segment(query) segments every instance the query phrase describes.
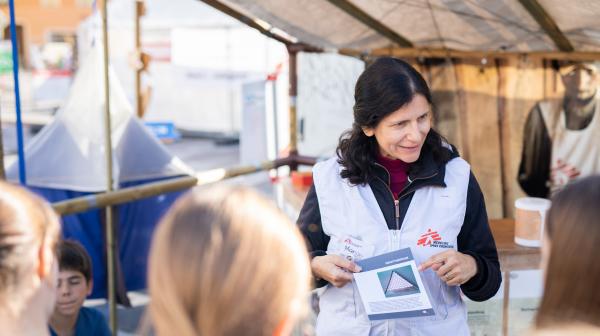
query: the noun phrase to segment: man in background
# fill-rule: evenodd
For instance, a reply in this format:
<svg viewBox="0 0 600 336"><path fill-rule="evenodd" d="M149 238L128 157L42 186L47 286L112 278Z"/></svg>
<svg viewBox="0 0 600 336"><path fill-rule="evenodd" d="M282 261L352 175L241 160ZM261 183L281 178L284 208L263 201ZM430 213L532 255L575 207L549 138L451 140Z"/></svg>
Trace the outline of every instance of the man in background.
<svg viewBox="0 0 600 336"><path fill-rule="evenodd" d="M539 101L529 113L525 126L523 148L519 169L518 180L520 185L527 195L537 197L548 197L555 192L577 177L600 173L600 107L598 89L600 78L597 64L590 62L567 62L558 65L559 74L565 87L565 95L563 101Z"/></svg>

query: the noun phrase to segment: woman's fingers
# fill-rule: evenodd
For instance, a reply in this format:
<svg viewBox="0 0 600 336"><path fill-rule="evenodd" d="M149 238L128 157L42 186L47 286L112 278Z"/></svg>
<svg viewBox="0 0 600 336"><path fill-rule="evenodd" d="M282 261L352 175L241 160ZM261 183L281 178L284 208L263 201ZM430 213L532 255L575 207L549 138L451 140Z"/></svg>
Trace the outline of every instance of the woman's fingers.
<svg viewBox="0 0 600 336"><path fill-rule="evenodd" d="M443 265L445 263L450 251L455 251L453 250L448 250L434 255L421 264L419 265L418 269L419 271L423 271L429 268L431 268L435 270L433 271L437 271L439 267Z"/></svg>
<svg viewBox="0 0 600 336"><path fill-rule="evenodd" d="M452 286L460 285L466 282L476 274L477 270L476 262L472 256L461 253L455 250L448 250L431 257L418 268L421 270L431 268L447 285Z"/></svg>
<svg viewBox="0 0 600 336"><path fill-rule="evenodd" d="M361 270L360 266L359 266L355 263L343 257L336 255L328 255L328 257L331 257L333 263L337 266L352 272L360 272Z"/></svg>
<svg viewBox="0 0 600 336"><path fill-rule="evenodd" d="M326 280L333 285L337 287L342 287L353 279L352 272L360 272L360 267L353 262L337 255L326 255L324 256L318 256L313 258L311 262L311 267L314 274L318 277Z"/></svg>
<svg viewBox="0 0 600 336"><path fill-rule="evenodd" d="M352 273L346 271L337 267L333 270L332 271L333 275L330 281L329 282L334 285L334 286L339 288L344 286L349 282L351 282L353 278Z"/></svg>

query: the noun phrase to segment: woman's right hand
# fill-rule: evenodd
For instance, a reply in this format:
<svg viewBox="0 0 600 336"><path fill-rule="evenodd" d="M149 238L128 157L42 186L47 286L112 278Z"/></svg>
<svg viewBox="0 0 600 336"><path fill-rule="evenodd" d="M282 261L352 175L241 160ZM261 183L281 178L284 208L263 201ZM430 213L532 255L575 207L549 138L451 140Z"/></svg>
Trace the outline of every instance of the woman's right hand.
<svg viewBox="0 0 600 336"><path fill-rule="evenodd" d="M322 256L316 256L311 261L311 268L314 275L319 278L326 280L334 286L339 288L342 287L353 279L352 272L360 272L361 268L353 262L339 255L326 255Z"/></svg>

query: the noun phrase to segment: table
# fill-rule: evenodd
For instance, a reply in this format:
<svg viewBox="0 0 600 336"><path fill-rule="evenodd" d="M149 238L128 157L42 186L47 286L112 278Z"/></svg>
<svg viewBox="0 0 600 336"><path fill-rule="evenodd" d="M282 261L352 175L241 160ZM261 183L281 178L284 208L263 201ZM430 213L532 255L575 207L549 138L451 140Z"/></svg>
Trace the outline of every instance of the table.
<svg viewBox="0 0 600 336"><path fill-rule="evenodd" d="M493 236L494 236L498 252L501 269L503 273L504 294L503 299L503 308L502 335L508 335L508 321L509 301L510 279L510 272L517 270L537 269L540 265L541 255L539 248L526 247L518 245L514 242L514 228L515 224L513 219L495 219L489 221Z"/></svg>
<svg viewBox="0 0 600 336"><path fill-rule="evenodd" d="M534 269L539 268L541 258L540 249L538 248L526 247L518 245L514 242L514 219L493 219L489 221L493 236L494 236L499 256L500 263L502 271L506 271Z"/></svg>

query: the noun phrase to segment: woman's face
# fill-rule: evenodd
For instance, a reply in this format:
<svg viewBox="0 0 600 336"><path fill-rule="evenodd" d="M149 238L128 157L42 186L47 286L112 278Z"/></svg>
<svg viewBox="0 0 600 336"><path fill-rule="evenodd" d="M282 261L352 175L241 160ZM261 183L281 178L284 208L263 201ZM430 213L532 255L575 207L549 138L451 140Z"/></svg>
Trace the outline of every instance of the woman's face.
<svg viewBox="0 0 600 336"><path fill-rule="evenodd" d="M423 95L417 94L409 103L384 118L374 128L366 127L362 130L368 137L375 136L382 156L393 159L397 159L407 163L411 163L418 160L425 139L431 128L431 106Z"/></svg>

